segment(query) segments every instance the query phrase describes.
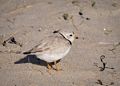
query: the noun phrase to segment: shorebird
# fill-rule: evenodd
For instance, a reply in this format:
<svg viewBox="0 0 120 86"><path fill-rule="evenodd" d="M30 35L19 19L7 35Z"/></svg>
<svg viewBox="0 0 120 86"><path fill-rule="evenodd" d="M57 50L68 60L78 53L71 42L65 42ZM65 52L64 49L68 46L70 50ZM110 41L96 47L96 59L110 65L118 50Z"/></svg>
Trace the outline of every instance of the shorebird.
<svg viewBox="0 0 120 86"><path fill-rule="evenodd" d="M52 35L47 37L40 41L40 43L28 51L23 53L24 54L33 54L37 56L38 58L47 62L47 67L49 71L52 67L51 63L54 63L55 66L57 71L61 70L58 65L57 62L58 61L60 60L67 55L70 50L72 45L75 38L77 39L79 37L75 37L75 36L74 32L66 32L60 30L52 32L55 34Z"/></svg>

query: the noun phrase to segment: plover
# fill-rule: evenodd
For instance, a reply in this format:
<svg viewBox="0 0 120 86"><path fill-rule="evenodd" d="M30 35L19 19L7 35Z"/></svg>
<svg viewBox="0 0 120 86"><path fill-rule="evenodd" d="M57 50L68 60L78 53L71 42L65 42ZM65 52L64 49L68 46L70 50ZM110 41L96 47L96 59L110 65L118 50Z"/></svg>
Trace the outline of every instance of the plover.
<svg viewBox="0 0 120 86"><path fill-rule="evenodd" d="M54 64L56 68L57 72L59 70L61 70L58 65L57 62L57 61L62 59L63 57L67 55L71 48L73 42L75 38L77 39L77 37L76 38L74 33L75 32L64 32L60 30L52 32L55 33L51 36L49 36L40 41L40 43L30 50L26 52L23 53L26 54L35 54L38 58L47 62L47 66L49 71L52 67L53 66L49 64L54 62Z"/></svg>

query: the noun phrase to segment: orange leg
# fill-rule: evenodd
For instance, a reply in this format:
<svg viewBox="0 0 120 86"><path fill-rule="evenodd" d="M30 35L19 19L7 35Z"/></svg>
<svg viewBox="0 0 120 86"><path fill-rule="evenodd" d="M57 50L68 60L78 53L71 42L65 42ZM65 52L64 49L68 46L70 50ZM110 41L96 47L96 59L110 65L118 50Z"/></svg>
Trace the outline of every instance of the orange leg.
<svg viewBox="0 0 120 86"><path fill-rule="evenodd" d="M51 71L52 66L53 65L51 65L48 63L47 62L48 73L51 74L50 69Z"/></svg>
<svg viewBox="0 0 120 86"><path fill-rule="evenodd" d="M60 69L60 65L55 61L54 60L54 64L56 67L56 71L59 71L63 69Z"/></svg>

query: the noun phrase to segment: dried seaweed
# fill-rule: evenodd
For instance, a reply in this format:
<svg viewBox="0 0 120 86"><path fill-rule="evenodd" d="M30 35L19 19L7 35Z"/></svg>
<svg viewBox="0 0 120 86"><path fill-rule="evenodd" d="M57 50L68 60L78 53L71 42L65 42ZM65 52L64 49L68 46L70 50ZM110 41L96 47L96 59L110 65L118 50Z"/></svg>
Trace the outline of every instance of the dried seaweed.
<svg viewBox="0 0 120 86"><path fill-rule="evenodd" d="M93 8L95 6L96 2L94 0L91 5Z"/></svg>
<svg viewBox="0 0 120 86"><path fill-rule="evenodd" d="M103 85L103 82L102 81L98 79L96 83L102 85Z"/></svg>
<svg viewBox="0 0 120 86"><path fill-rule="evenodd" d="M83 15L83 13L81 12L79 12L79 15Z"/></svg>
<svg viewBox="0 0 120 86"><path fill-rule="evenodd" d="M62 17L64 18L64 20L68 20L68 16L69 16L66 12L65 15L64 13Z"/></svg>
<svg viewBox="0 0 120 86"><path fill-rule="evenodd" d="M4 46L6 46L7 43L19 45L21 48L22 46L22 44L16 41L15 38L16 37L11 36L13 37L10 37L1 44Z"/></svg>
<svg viewBox="0 0 120 86"><path fill-rule="evenodd" d="M113 7L117 7L117 3L113 3L112 5Z"/></svg>
<svg viewBox="0 0 120 86"><path fill-rule="evenodd" d="M98 78L97 82L94 82L97 84L106 86L113 85L114 85L114 82L110 82L110 84L107 84L103 83L103 81L99 79Z"/></svg>
<svg viewBox="0 0 120 86"><path fill-rule="evenodd" d="M86 17L84 17L82 12L81 11L78 13L81 17L82 18L88 20L90 20L90 18Z"/></svg>

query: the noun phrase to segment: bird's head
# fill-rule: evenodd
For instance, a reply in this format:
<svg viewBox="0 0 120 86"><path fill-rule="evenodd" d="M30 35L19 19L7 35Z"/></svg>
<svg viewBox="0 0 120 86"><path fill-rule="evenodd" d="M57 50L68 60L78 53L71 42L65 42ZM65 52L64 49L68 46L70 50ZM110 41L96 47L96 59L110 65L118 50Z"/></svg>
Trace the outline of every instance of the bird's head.
<svg viewBox="0 0 120 86"><path fill-rule="evenodd" d="M78 37L76 37L74 32L70 31L72 32L68 32L57 30L59 31L55 31L52 33L58 33L64 37L66 39L72 42L75 40L73 39L78 39Z"/></svg>

